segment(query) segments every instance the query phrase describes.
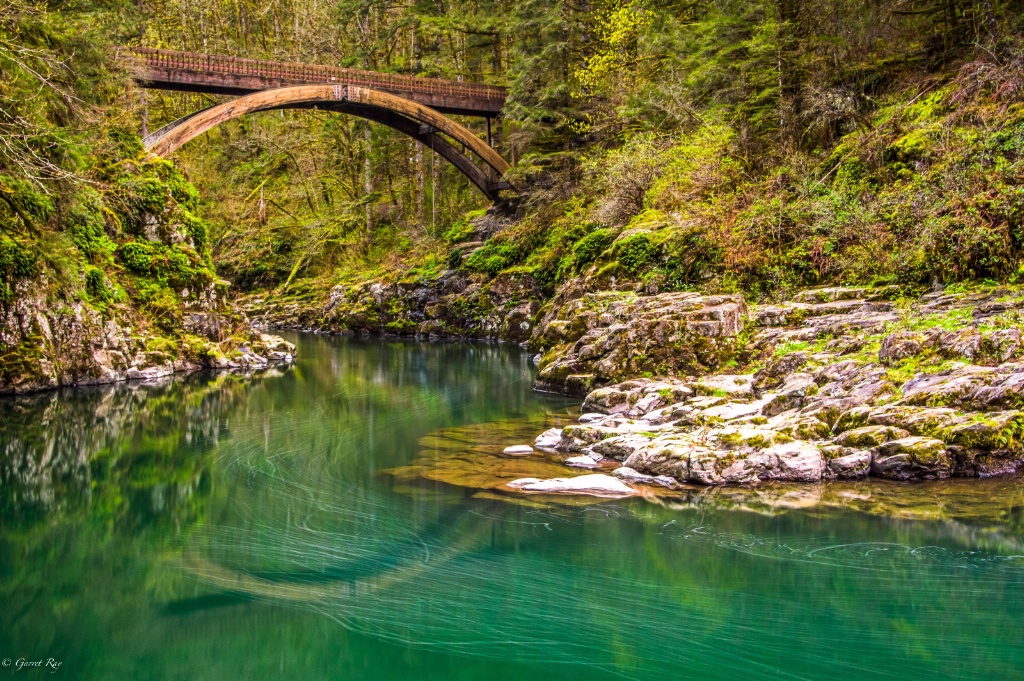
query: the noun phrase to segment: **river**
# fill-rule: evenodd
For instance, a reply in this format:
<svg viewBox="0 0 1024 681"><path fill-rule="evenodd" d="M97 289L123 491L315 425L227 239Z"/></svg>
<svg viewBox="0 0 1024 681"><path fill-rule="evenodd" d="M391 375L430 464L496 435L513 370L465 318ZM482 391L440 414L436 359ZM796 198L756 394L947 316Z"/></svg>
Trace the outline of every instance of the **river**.
<svg viewBox="0 0 1024 681"><path fill-rule="evenodd" d="M578 416L578 402L531 392L533 368L524 350L500 345L374 341L295 335L300 352L295 366L251 377L195 375L156 385L118 385L0 399L0 657L12 662L0 677L42 677L47 668L15 669L17 661L55 660L63 678L90 679L600 680L625 679L1020 679L1024 673L1024 493L1019 480L957 481L919 485L871 482L815 487L769 486L756 490L689 490L627 500L533 497L494 490L500 481L535 472L545 476L566 471L544 455L512 460L499 452Z"/></svg>

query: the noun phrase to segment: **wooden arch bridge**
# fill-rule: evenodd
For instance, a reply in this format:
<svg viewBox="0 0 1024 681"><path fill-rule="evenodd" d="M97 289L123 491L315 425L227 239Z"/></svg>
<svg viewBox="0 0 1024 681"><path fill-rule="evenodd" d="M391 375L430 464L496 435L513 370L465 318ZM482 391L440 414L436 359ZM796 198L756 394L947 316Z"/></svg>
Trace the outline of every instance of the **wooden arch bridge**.
<svg viewBox="0 0 1024 681"><path fill-rule="evenodd" d="M119 53L133 61L133 78L146 88L194 92L239 95L234 99L185 116L144 137L145 149L164 157L195 137L224 122L253 112L292 108L320 109L355 115L392 128L411 137L452 163L491 200L499 200L501 191L515 191L504 177L510 166L491 144L491 118L499 116L507 94L502 87L332 67L133 47L119 49ZM444 114L485 117L487 121L487 141Z"/></svg>

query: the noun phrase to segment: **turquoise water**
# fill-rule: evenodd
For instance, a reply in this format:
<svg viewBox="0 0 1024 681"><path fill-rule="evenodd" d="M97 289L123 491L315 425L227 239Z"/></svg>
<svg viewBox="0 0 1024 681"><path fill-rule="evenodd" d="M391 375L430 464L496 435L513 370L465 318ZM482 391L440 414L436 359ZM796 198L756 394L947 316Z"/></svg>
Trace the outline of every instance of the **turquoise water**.
<svg viewBox="0 0 1024 681"><path fill-rule="evenodd" d="M870 484L728 490L685 490L675 495L617 501L523 497L489 488L526 470L559 471L546 457L509 461L496 452L575 416L576 402L530 392L533 368L522 350L496 345L366 342L302 335L295 367L250 378L194 376L155 386L115 386L0 400L0 658L60 661L59 677L89 679L690 679L1019 679L1024 673L1024 490L1017 480L971 481L922 485ZM42 677L47 669L0 667L0 678Z"/></svg>

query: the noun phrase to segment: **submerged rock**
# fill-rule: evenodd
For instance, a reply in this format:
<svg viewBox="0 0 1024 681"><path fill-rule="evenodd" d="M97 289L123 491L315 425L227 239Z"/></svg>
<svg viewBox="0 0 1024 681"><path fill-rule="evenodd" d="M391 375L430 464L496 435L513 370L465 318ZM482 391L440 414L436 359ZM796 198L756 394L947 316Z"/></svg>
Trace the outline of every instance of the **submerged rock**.
<svg viewBox="0 0 1024 681"><path fill-rule="evenodd" d="M528 445L515 445L504 448L503 454L519 456L532 454L534 450Z"/></svg>
<svg viewBox="0 0 1024 681"><path fill-rule="evenodd" d="M567 458L565 464L572 467L585 468L590 469L599 467L603 457L597 454L584 454L579 456Z"/></svg>
<svg viewBox="0 0 1024 681"><path fill-rule="evenodd" d="M569 478L556 478L544 480L536 478L523 478L506 483L508 487L526 492L566 494L584 494L588 495L621 497L634 495L638 493L634 488L630 487L615 477L603 474L592 474Z"/></svg>

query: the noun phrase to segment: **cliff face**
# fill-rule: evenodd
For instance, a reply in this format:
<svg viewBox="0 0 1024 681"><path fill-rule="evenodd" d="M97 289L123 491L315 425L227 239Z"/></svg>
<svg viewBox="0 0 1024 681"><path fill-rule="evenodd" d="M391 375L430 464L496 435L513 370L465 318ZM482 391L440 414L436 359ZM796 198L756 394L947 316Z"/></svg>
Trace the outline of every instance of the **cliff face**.
<svg viewBox="0 0 1024 681"><path fill-rule="evenodd" d="M129 303L99 311L85 302L49 286L45 276L17 283L9 300L0 304L0 393L22 393L74 385L108 384L131 379L146 380L207 368L226 369L257 369L272 363L291 361L295 348L278 337L258 334L252 331L245 319L219 298L212 285L194 297L186 297L181 303L183 318L179 334L169 338L140 310Z"/></svg>
<svg viewBox="0 0 1024 681"><path fill-rule="evenodd" d="M136 136L109 131L107 145L96 148L95 165L76 183L50 188L0 175L0 192L12 215L0 212L0 380L0 393L24 392L70 385L83 385L152 378L205 367L252 368L285 358L294 350L278 339L263 340L226 300L228 283L215 276L210 247L209 226L197 216L199 193L173 164L147 155Z"/></svg>

